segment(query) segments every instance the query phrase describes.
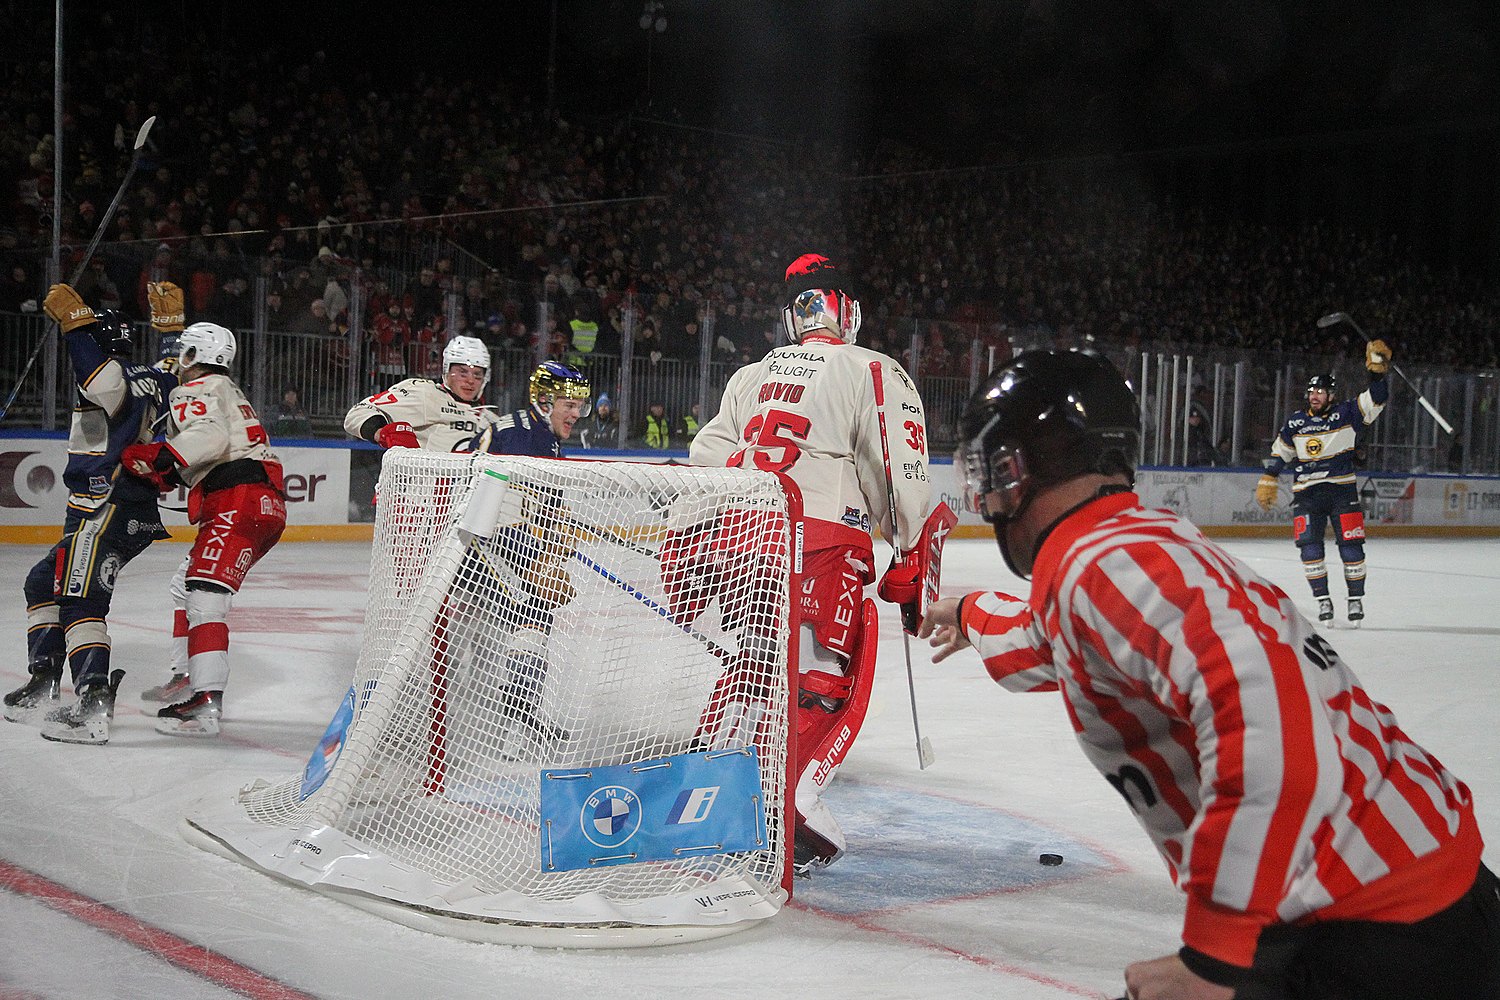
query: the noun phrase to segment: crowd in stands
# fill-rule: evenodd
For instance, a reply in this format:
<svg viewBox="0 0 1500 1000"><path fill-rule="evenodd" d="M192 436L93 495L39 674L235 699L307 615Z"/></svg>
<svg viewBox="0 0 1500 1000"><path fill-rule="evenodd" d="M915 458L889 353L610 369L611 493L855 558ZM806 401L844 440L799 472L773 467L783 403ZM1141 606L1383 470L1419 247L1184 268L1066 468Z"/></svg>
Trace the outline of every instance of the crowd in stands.
<svg viewBox="0 0 1500 1000"><path fill-rule="evenodd" d="M1314 318L1335 308L1356 310L1364 326L1400 343L1403 361L1500 367L1500 299L1492 289L1431 271L1391 237L1316 223L1281 229L1219 220L1175 206L1108 165L1064 173L1044 167L943 172L914 155L888 148L841 164L797 144L729 138L634 121L560 120L497 84L423 70L402 87L330 68L323 59L272 49L221 60L206 38L171 47L184 72L157 73L152 56L166 44L142 29L88 46L68 78L62 192L54 192L49 45L24 46L0 71L0 191L7 201L0 227L0 312L34 310L42 295L54 195L60 195L66 274L88 241L128 162L128 143L142 119L157 114L145 161L78 289L89 303L145 316L145 282L166 277L188 290L188 314L241 328L255 318L257 282L264 280L267 328L341 340L360 321L377 381L437 372L443 341L459 333L481 337L496 350L619 353L628 303L636 303L633 352L650 360L699 358L706 302L713 300L713 360L739 364L760 356L775 341L781 266L811 246L853 261L864 289L866 345L898 354L914 321L964 323L995 346L1024 331L1044 331L1055 344L1198 345L1348 354L1349 327L1315 328ZM921 374L967 374L968 342L936 322L925 333ZM539 296L551 305L547 329L535 329Z"/></svg>

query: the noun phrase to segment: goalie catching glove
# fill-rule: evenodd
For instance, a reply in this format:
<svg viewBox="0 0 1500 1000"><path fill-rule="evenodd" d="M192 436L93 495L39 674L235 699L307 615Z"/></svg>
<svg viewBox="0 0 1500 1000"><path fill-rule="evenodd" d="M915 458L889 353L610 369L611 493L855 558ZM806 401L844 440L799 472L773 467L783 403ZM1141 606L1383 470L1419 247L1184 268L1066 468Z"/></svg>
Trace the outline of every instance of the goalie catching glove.
<svg viewBox="0 0 1500 1000"><path fill-rule="evenodd" d="M1369 372L1376 375L1384 375L1389 369L1393 353L1383 340L1376 339L1368 342L1366 356L1366 367Z"/></svg>
<svg viewBox="0 0 1500 1000"><path fill-rule="evenodd" d="M177 457L164 442L155 442L147 444L131 444L121 452L121 464L126 471L153 484L159 493L169 492L178 485L176 474L178 463Z"/></svg>
<svg viewBox="0 0 1500 1000"><path fill-rule="evenodd" d="M1278 478L1268 473L1262 475L1258 481L1255 490L1256 500L1264 510L1269 510L1275 505L1278 492Z"/></svg>
<svg viewBox="0 0 1500 1000"><path fill-rule="evenodd" d="M374 433L374 441L383 448L404 448L421 449L421 443L415 435L411 424L402 421L385 424Z"/></svg>
<svg viewBox="0 0 1500 1000"><path fill-rule="evenodd" d="M150 322L153 328L161 332L181 332L184 328L185 317L184 294L182 289L171 281L149 282L146 287L150 311Z"/></svg>
<svg viewBox="0 0 1500 1000"><path fill-rule="evenodd" d="M64 334L68 333L83 326L96 322L96 315L69 284L58 283L51 286L44 301L44 312L57 323Z"/></svg>

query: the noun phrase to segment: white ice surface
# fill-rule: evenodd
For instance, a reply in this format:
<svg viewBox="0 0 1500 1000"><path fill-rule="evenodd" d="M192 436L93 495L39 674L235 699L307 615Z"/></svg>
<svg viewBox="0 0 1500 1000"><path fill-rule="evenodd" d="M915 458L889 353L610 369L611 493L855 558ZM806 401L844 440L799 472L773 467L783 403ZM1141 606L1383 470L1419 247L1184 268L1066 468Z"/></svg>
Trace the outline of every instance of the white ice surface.
<svg viewBox="0 0 1500 1000"><path fill-rule="evenodd" d="M166 932L288 988L281 995L332 998L505 996L544 1000L618 991L636 997L990 998L996 1000L1118 996L1125 963L1175 950L1183 902L1122 801L1077 750L1056 695L1008 695L990 682L971 654L934 667L914 643L923 731L936 747L936 766L918 772L896 619L885 607L873 706L861 736L828 797L850 836L850 856L798 889L798 898L781 915L751 931L708 943L629 952L576 952L463 943L414 931L269 878L185 844L177 821L199 797L300 770L348 683L358 642L368 548L355 544L285 544L253 572L232 616L232 673L221 739L190 742L154 733L138 692L165 678L169 578L184 548L156 545L123 573L111 623L117 665L128 670L108 747L54 745L22 725L0 723L0 889L0 964L0 996L54 998L275 996L274 986L233 993L191 970L206 968L192 951L176 966L133 937L96 929L100 922ZM1491 540L1374 540L1370 545L1366 626L1327 633L1376 698L1474 790L1491 867L1500 862L1500 641L1500 545ZM12 596L0 612L10 655L0 662L0 688L10 690L25 679L21 580L44 548L0 545L0 574ZM944 590L1021 589L987 540L951 543ZM1281 540L1228 543L1232 551L1312 608L1293 545ZM44 906L18 880L31 872L101 905L86 923ZM1041 849L1065 854L1060 869L1037 865Z"/></svg>

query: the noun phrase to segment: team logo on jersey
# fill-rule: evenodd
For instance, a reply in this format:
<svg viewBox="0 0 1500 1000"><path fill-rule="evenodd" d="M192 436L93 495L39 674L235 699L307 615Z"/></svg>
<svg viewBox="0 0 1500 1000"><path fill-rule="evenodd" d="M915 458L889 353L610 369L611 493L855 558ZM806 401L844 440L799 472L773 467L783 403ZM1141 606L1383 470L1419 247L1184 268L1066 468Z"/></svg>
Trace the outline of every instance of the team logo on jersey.
<svg viewBox="0 0 1500 1000"><path fill-rule="evenodd" d="M840 519L843 523L851 527L860 528L867 531L869 530L869 517L858 509L853 507L846 506L845 512Z"/></svg>
<svg viewBox="0 0 1500 1000"><path fill-rule="evenodd" d="M1323 449L1323 444L1320 438L1314 437L1310 437L1306 442L1306 449L1309 456L1315 458L1320 455Z"/></svg>
<svg viewBox="0 0 1500 1000"><path fill-rule="evenodd" d="M640 829L642 814L640 801L635 792L618 784L600 787L588 796L580 813L580 828L586 838L596 846L608 849L618 848L629 841Z"/></svg>

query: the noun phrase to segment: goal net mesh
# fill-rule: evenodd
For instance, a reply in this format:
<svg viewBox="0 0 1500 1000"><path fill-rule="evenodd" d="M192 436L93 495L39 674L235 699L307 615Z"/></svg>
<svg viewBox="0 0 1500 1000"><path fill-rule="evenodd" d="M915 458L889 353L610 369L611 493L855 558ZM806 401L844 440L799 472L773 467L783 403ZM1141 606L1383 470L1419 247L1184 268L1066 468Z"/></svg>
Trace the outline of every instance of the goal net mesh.
<svg viewBox="0 0 1500 1000"><path fill-rule="evenodd" d="M792 539L788 501L777 479L767 473L643 464L435 454L399 448L386 454L380 480L364 633L341 727L337 718L303 773L275 783L259 782L188 821L233 856L292 880L457 917L548 925L723 924L770 914L785 900ZM546 870L540 842L539 793L542 771L619 765L691 752L754 748L762 789L765 848L570 871ZM504 481L498 502L476 487L486 476ZM728 907L705 903L727 895L745 901Z"/></svg>

